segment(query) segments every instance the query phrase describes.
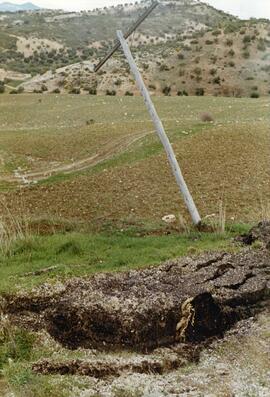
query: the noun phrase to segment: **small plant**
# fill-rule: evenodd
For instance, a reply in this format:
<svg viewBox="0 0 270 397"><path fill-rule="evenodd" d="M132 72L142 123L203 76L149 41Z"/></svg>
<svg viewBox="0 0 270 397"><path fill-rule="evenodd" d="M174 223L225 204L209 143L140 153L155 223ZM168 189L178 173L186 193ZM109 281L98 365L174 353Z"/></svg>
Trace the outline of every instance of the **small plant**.
<svg viewBox="0 0 270 397"><path fill-rule="evenodd" d="M221 81L221 78L218 76L213 79L213 84L215 84L220 85Z"/></svg>
<svg viewBox="0 0 270 397"><path fill-rule="evenodd" d="M213 122L214 120L211 114L207 112L205 112L201 114L200 117L201 121L204 122Z"/></svg>
<svg viewBox="0 0 270 397"><path fill-rule="evenodd" d="M132 96L135 94L131 93L133 92L127 91L125 92L125 96Z"/></svg>
<svg viewBox="0 0 270 397"><path fill-rule="evenodd" d="M177 96L188 96L189 95L187 91L185 90L181 90L183 91L179 90L177 93Z"/></svg>
<svg viewBox="0 0 270 397"><path fill-rule="evenodd" d="M250 97L256 99L260 97L260 94L257 92L252 92L250 95Z"/></svg>
<svg viewBox="0 0 270 397"><path fill-rule="evenodd" d="M7 363L10 359L14 361L27 360L30 358L35 338L34 336L26 331L16 328L12 327L10 323L6 318L2 316L1 320L0 333L0 369L2 369L5 363Z"/></svg>
<svg viewBox="0 0 270 397"><path fill-rule="evenodd" d="M251 41L251 36L249 35L245 35L243 38L243 43L246 44L250 43Z"/></svg>
<svg viewBox="0 0 270 397"><path fill-rule="evenodd" d="M225 43L227 47L228 46L232 46L233 44L233 40L231 39L227 39Z"/></svg>
<svg viewBox="0 0 270 397"><path fill-rule="evenodd" d="M114 90L108 90L107 88L106 93L106 95L109 96L116 96L116 91Z"/></svg>
<svg viewBox="0 0 270 397"><path fill-rule="evenodd" d="M165 96L169 96L171 92L171 87L169 86L165 86L162 91Z"/></svg>
<svg viewBox="0 0 270 397"><path fill-rule="evenodd" d="M169 71L170 69L168 65L164 64L163 63L160 67L160 71Z"/></svg>
<svg viewBox="0 0 270 397"><path fill-rule="evenodd" d="M203 88L196 88L195 93L196 96L204 96L205 91L204 90Z"/></svg>
<svg viewBox="0 0 270 397"><path fill-rule="evenodd" d="M248 59L250 56L250 52L248 50L244 50L242 54L243 58Z"/></svg>
<svg viewBox="0 0 270 397"><path fill-rule="evenodd" d="M97 95L97 89L92 87L93 88L90 88L88 89L89 95Z"/></svg>
<svg viewBox="0 0 270 397"><path fill-rule="evenodd" d="M78 95L81 93L80 88L74 88L76 87L72 88L69 92L69 94L73 94Z"/></svg>
<svg viewBox="0 0 270 397"><path fill-rule="evenodd" d="M88 120L86 121L86 125L91 125L95 123L95 120L93 119Z"/></svg>
<svg viewBox="0 0 270 397"><path fill-rule="evenodd" d="M0 81L0 94L3 94L5 91L5 85L3 81Z"/></svg>

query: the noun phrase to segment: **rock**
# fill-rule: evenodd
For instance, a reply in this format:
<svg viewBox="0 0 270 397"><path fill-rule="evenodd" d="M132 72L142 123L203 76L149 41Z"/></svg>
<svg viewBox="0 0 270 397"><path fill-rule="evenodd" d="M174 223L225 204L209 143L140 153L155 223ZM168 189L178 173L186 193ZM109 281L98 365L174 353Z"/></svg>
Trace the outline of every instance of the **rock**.
<svg viewBox="0 0 270 397"><path fill-rule="evenodd" d="M162 220L168 224L175 223L176 221L176 216L172 214L168 215L167 215L162 218Z"/></svg>

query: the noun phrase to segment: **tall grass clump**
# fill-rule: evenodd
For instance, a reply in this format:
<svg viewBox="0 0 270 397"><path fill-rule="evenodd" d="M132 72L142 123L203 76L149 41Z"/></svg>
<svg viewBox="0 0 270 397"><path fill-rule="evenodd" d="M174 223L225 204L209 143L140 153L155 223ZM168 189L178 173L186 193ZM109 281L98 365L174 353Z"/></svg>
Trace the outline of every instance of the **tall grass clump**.
<svg viewBox="0 0 270 397"><path fill-rule="evenodd" d="M9 256L11 253L15 242L22 241L26 240L28 236L28 224L25 218L20 218L15 215L13 215L4 202L0 202L0 208L2 209L2 213L0 217L0 253L5 256Z"/></svg>

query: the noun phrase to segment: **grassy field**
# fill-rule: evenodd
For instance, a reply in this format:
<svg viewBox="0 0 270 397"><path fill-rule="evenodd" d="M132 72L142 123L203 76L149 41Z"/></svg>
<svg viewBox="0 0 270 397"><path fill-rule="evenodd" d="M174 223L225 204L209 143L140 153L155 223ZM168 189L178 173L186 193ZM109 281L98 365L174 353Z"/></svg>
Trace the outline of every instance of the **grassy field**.
<svg viewBox="0 0 270 397"><path fill-rule="evenodd" d="M247 231L251 224L266 216L270 200L269 177L269 156L270 152L268 99L194 98L155 98L156 104L202 216L212 214L208 221L219 229L220 202L226 209L227 228L223 233L202 233L193 230L161 146L155 135L141 98L40 95L1 95L0 99L1 215L0 293L12 293L24 289L30 289L45 282L57 283L73 276L87 276L100 271L121 271L155 265L177 256L198 254L203 251L224 250L229 251L239 249L231 242L234 236ZM3 317L0 327L0 372L0 394L10 390L18 397L59 397L81 395L81 390L92 390L92 379L68 377L35 375L31 369L32 362L53 355L66 358L90 357L88 351L70 352L63 349L44 334L32 334L5 324ZM162 224L161 217L171 213L176 214L177 222L171 225ZM217 351L219 361L227 363L227 350L234 351L236 345L229 345L222 354ZM206 111L211 113L214 123L203 123L199 117ZM121 389L115 396L138 395ZM260 382L266 373L263 359L256 367L262 366ZM209 367L209 373L215 373L215 368ZM215 390L211 383L208 388ZM90 393L93 397L100 394Z"/></svg>
<svg viewBox="0 0 270 397"><path fill-rule="evenodd" d="M0 128L1 158L1 217L6 229L2 230L1 280L0 287L2 291L12 288L29 287L47 280L63 279L72 276L87 275L97 271L125 270L159 263L170 258L205 250L230 249L231 238L267 214L270 198L268 161L270 152L268 99L196 98L155 98L155 102L202 216L211 215L210 221L217 226L221 205L228 225L241 224L236 227L228 226L225 234L213 234L190 232L190 221L162 148L155 134L141 98L121 98L62 95L4 95L0 97L1 121ZM161 219L165 214L176 214L177 222L169 227ZM205 124L200 118L204 111L210 112L215 122ZM31 277L31 273L56 265L52 271ZM22 174L29 181L29 185L22 182Z"/></svg>
<svg viewBox="0 0 270 397"><path fill-rule="evenodd" d="M189 219L161 145L156 136L141 98L74 96L5 95L0 97L1 121L0 125L1 161L1 188L10 210L17 215L26 214L31 218L62 219L88 222L95 228L106 221L116 222L120 219L160 221L164 215L171 213ZM227 220L251 222L259 220L268 207L270 198L269 171L270 142L269 135L269 99L196 98L161 97L154 100L171 140L189 186L202 216L217 213L221 200L226 208ZM204 123L199 119L202 112L211 112L214 123ZM17 189L18 182L22 182L23 176L28 182L38 182L27 187Z"/></svg>

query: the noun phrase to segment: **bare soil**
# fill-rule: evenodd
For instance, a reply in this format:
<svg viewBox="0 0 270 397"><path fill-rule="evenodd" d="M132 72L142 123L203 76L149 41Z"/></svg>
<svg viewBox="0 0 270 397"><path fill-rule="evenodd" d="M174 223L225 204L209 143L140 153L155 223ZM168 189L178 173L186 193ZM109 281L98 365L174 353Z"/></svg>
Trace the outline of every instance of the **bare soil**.
<svg viewBox="0 0 270 397"><path fill-rule="evenodd" d="M10 314L15 322L37 330L44 329L56 340L69 349L86 348L111 349L126 348L136 350L147 351L162 346L172 345L178 342L187 342L198 343L215 336L223 336L224 332L242 318L250 316L258 304L269 296L270 274L270 252L264 248L259 250L246 249L236 254L206 254L195 259L189 257L168 262L158 268L115 274L99 274L89 278L74 278L64 284L53 286L44 285L30 294L5 297L4 311Z"/></svg>

